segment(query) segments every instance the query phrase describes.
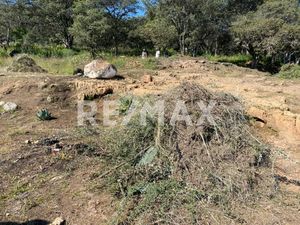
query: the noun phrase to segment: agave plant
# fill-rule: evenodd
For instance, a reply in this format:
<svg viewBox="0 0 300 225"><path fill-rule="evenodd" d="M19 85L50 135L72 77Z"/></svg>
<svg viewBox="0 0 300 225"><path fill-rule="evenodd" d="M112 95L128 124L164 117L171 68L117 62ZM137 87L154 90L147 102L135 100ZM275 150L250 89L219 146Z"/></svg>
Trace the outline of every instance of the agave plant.
<svg viewBox="0 0 300 225"><path fill-rule="evenodd" d="M38 111L36 115L37 115L38 118L43 121L52 120L54 118L48 110L49 109L42 109Z"/></svg>

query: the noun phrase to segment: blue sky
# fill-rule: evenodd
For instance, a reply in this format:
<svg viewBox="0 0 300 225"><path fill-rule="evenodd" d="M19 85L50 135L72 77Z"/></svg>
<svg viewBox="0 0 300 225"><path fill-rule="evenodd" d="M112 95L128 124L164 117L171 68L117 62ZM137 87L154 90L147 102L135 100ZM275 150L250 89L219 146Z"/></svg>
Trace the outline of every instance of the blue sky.
<svg viewBox="0 0 300 225"><path fill-rule="evenodd" d="M145 14L145 8L143 3L141 2L143 1L139 1L140 10L139 8L136 15L135 16L137 17L146 15Z"/></svg>

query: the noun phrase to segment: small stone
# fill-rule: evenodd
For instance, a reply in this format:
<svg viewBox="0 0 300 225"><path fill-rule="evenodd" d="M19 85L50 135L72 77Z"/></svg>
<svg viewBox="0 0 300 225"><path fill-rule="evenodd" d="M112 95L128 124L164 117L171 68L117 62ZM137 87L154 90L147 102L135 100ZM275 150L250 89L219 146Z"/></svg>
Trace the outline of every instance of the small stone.
<svg viewBox="0 0 300 225"><path fill-rule="evenodd" d="M61 150L62 149L55 148L51 150L53 151L52 152L54 155L60 152Z"/></svg>
<svg viewBox="0 0 300 225"><path fill-rule="evenodd" d="M260 128L264 128L266 125L267 124L261 121L257 121L256 120L255 125Z"/></svg>
<svg viewBox="0 0 300 225"><path fill-rule="evenodd" d="M26 139L25 144L30 144L28 145L32 144L31 140L27 140Z"/></svg>
<svg viewBox="0 0 300 225"><path fill-rule="evenodd" d="M13 89L11 88L6 89L3 93L4 95L8 95L12 93L13 91Z"/></svg>
<svg viewBox="0 0 300 225"><path fill-rule="evenodd" d="M16 103L8 102L6 103L2 106L4 111L7 112L12 112L17 110L18 106Z"/></svg>
<svg viewBox="0 0 300 225"><path fill-rule="evenodd" d="M59 217L55 219L50 225L64 225L65 224L65 220L61 217Z"/></svg>
<svg viewBox="0 0 300 225"><path fill-rule="evenodd" d="M42 89L46 89L48 87L48 83L46 82L42 82L38 84L38 88L44 90Z"/></svg>
<svg viewBox="0 0 300 225"><path fill-rule="evenodd" d="M145 83L149 83L153 82L153 77L150 75L146 75L142 77L142 82Z"/></svg>
<svg viewBox="0 0 300 225"><path fill-rule="evenodd" d="M0 107L1 107L6 103L4 101L0 101Z"/></svg>
<svg viewBox="0 0 300 225"><path fill-rule="evenodd" d="M47 97L47 102L50 103L54 102L53 101L53 98L50 96Z"/></svg>

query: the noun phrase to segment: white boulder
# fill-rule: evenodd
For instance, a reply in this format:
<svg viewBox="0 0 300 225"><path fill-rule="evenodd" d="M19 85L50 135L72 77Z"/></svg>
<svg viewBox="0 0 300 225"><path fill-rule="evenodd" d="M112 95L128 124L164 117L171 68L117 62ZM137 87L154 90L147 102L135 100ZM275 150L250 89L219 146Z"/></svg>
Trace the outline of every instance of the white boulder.
<svg viewBox="0 0 300 225"><path fill-rule="evenodd" d="M93 79L109 79L114 78L117 74L117 68L113 65L103 60L95 60L88 64L86 65L84 69L84 76Z"/></svg>
<svg viewBox="0 0 300 225"><path fill-rule="evenodd" d="M12 112L17 110L18 106L16 103L10 102L6 102L2 107L5 112Z"/></svg>

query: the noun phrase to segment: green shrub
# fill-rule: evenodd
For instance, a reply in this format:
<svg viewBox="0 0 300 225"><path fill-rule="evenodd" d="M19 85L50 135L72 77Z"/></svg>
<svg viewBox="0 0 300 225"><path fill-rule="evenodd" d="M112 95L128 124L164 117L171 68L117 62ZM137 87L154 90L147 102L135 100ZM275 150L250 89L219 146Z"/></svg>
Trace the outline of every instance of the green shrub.
<svg viewBox="0 0 300 225"><path fill-rule="evenodd" d="M2 48L0 48L0 57L7 57L8 56L7 51L6 51Z"/></svg>
<svg viewBox="0 0 300 225"><path fill-rule="evenodd" d="M126 66L127 62L129 58L127 57L105 57L109 62L117 67L117 69L124 69Z"/></svg>
<svg viewBox="0 0 300 225"><path fill-rule="evenodd" d="M63 46L60 45L56 46L48 46L32 45L34 46L24 47L21 50L21 51L28 54L35 55L41 57L60 57L60 58L64 57L68 57L73 56L79 53L79 51L71 49L67 49Z"/></svg>
<svg viewBox="0 0 300 225"><path fill-rule="evenodd" d="M140 61L142 64L144 69L152 70L156 70L158 67L158 60L154 58L146 58L148 59L143 59Z"/></svg>
<svg viewBox="0 0 300 225"><path fill-rule="evenodd" d="M278 75L280 78L287 79L295 79L300 78L300 65L294 64L287 64L283 66L282 65L281 70Z"/></svg>
<svg viewBox="0 0 300 225"><path fill-rule="evenodd" d="M126 115L131 106L133 102L133 98L130 96L126 96L119 99L119 101L120 105L119 103L119 113L122 115Z"/></svg>

